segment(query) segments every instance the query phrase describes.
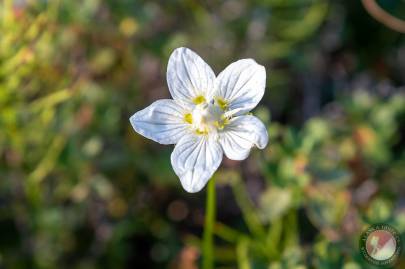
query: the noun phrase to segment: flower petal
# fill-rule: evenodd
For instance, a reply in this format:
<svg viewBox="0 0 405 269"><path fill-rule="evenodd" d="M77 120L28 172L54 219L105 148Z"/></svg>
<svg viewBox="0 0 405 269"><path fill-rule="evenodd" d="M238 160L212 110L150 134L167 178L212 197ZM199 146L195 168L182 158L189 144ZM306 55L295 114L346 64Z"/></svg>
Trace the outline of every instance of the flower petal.
<svg viewBox="0 0 405 269"><path fill-rule="evenodd" d="M230 114L241 115L248 112L256 106L263 97L266 83L266 72L264 66L257 64L253 59L242 59L231 64L220 73L217 79L218 87L218 91L215 97L219 97L227 103L228 111L233 111L235 112Z"/></svg>
<svg viewBox="0 0 405 269"><path fill-rule="evenodd" d="M175 172L179 178L184 189L188 192L192 193L200 191L218 168L222 160L223 153L220 145L214 138L206 135L195 135L191 134L183 137L176 146L171 156L171 162Z"/></svg>
<svg viewBox="0 0 405 269"><path fill-rule="evenodd" d="M252 147L256 146L261 149L265 148L268 142L268 134L265 125L257 118L253 116L248 115L246 116L240 116L232 119L229 124L225 126L225 127L219 135L220 139L219 140L225 154L229 159L236 160L243 160L247 158Z"/></svg>
<svg viewBox="0 0 405 269"><path fill-rule="evenodd" d="M161 144L174 144L178 142L182 136L184 136L187 132L189 127L184 118L185 112L183 107L176 101L169 99L163 99L154 102L149 106L142 110L137 112L132 116L130 117L130 121L135 131L144 136Z"/></svg>
<svg viewBox="0 0 405 269"><path fill-rule="evenodd" d="M191 50L183 47L174 50L169 59L167 70L167 81L169 89L173 99L179 99L185 102L192 102L197 98L203 97L208 101L212 99L212 96L215 89L215 74L209 66L203 59Z"/></svg>

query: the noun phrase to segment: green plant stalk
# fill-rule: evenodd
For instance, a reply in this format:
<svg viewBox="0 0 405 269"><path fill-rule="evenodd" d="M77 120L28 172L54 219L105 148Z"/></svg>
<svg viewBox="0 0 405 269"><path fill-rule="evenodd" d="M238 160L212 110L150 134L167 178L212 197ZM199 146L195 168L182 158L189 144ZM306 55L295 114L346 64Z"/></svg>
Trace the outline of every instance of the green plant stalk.
<svg viewBox="0 0 405 269"><path fill-rule="evenodd" d="M207 190L206 204L205 221L203 239L203 248L202 265L202 269L210 269L214 268L214 262L213 255L214 251L213 240L213 232L215 220L216 212L216 199L215 186L215 182L214 178L211 178L208 183Z"/></svg>
<svg viewBox="0 0 405 269"><path fill-rule="evenodd" d="M298 237L297 215L297 214L295 210L291 210L285 217L284 222L285 231L284 246L285 248L291 246L295 246L297 245L299 240Z"/></svg>
<svg viewBox="0 0 405 269"><path fill-rule="evenodd" d="M246 237L242 237L238 242L236 247L237 259L238 265L238 269L251 269L248 255L249 239Z"/></svg>
<svg viewBox="0 0 405 269"><path fill-rule="evenodd" d="M236 243L237 241L243 234L239 233L240 232L222 223L218 222L217 221L214 227L214 234L220 238L224 240L232 243Z"/></svg>
<svg viewBox="0 0 405 269"><path fill-rule="evenodd" d="M254 206L252 202L249 198L244 185L239 181L232 183L233 192L235 196L236 201L242 212L243 217L249 229L254 236L258 238L265 238L266 233L256 212Z"/></svg>
<svg viewBox="0 0 405 269"><path fill-rule="evenodd" d="M281 219L276 219L272 221L267 233L266 243L267 249L268 247L268 252L274 259L278 259L280 254L280 247L279 245L282 233L283 228L283 224Z"/></svg>

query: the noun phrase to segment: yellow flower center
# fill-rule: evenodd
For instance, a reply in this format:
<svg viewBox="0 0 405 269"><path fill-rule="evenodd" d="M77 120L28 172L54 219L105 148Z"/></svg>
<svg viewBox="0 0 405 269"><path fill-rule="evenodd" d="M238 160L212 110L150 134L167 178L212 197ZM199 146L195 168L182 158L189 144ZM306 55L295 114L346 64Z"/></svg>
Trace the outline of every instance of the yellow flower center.
<svg viewBox="0 0 405 269"><path fill-rule="evenodd" d="M191 112L184 115L184 120L191 125L191 127L197 134L202 135L206 135L210 133L217 134L218 130L222 130L229 121L229 120L225 115L224 103L215 102L211 103L206 103L204 98L202 101L200 98L199 102L193 102L196 104L194 108Z"/></svg>

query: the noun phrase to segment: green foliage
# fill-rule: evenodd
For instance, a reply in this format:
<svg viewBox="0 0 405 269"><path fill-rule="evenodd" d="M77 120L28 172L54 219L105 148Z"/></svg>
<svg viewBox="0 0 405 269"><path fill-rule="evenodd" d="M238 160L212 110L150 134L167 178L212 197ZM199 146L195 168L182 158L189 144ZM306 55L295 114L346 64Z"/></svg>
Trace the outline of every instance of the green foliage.
<svg viewBox="0 0 405 269"><path fill-rule="evenodd" d="M318 36L329 16L339 14L343 7L325 0L297 1L264 0L260 1L109 1L93 0L19 1L3 0L0 6L0 268L158 268L162 267L192 269L198 262L204 193L189 196L183 192L170 166L170 148L157 145L135 134L131 129L128 119L132 112L158 98L167 97L164 72L169 53L177 46L189 46L203 55L218 70L237 58L251 57L271 68L266 95L256 114L267 123L271 144L262 152L252 150L252 156L241 164L226 160L218 175L218 221L215 225L217 268L296 268L364 268L368 266L360 257L357 244L360 233L371 223L384 222L391 224L403 234L405 230L405 217L403 205L405 166L404 142L405 96L399 92L386 97L364 91L336 95L325 110L299 125L290 111L300 110L289 101L295 73L306 74L320 43Z"/></svg>
<svg viewBox="0 0 405 269"><path fill-rule="evenodd" d="M260 194L258 208L254 209L247 197L239 176L232 180L236 198L251 235L244 234L239 236L249 242L251 254L247 259L252 268L266 268L256 264L256 256L259 250L271 268L337 268L369 265L359 258L358 245L358 237L362 230L372 223L398 223L404 216L404 212L396 213L392 202L400 197L396 185L385 186L384 182L391 182L390 171L396 162L401 162L403 149L399 150L400 154L396 156L393 150L397 142L400 120L405 116L405 95L399 94L383 101L371 96L365 92L357 92L350 98L343 98L344 102L337 104L341 109L341 114L327 113L321 117L310 119L299 131L271 122L268 133L272 134L273 142L263 155L255 156L255 161L262 163L263 174L266 180L266 190ZM378 128L378 119L375 115L375 111L389 116L383 122L384 128ZM219 229L218 236L229 241ZM402 234L405 226L396 224ZM305 238L311 234L315 237L311 241ZM313 244L311 248L304 248L308 244ZM401 179L405 176L405 172L401 172ZM305 214L305 219L300 214Z"/></svg>

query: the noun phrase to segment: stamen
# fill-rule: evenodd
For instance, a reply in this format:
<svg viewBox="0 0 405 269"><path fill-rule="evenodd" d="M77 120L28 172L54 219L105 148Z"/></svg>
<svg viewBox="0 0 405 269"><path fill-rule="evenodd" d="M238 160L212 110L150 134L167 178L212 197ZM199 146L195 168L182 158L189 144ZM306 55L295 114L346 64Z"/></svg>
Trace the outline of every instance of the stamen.
<svg viewBox="0 0 405 269"><path fill-rule="evenodd" d="M216 122L215 120L214 125L217 129L221 130L225 127L224 126L221 122L217 121Z"/></svg>
<svg viewBox="0 0 405 269"><path fill-rule="evenodd" d="M206 101L205 97L201 95L199 96L198 96L193 99L193 103L197 105L203 103L207 102Z"/></svg>
<svg viewBox="0 0 405 269"><path fill-rule="evenodd" d="M224 128L228 123L229 125L229 119L223 116L221 116L221 120L217 121L216 121L213 123L216 128L220 130L224 129Z"/></svg>
<svg viewBox="0 0 405 269"><path fill-rule="evenodd" d="M230 120L227 116L226 118L223 114L222 118L222 122L223 126L228 125Z"/></svg>
<svg viewBox="0 0 405 269"><path fill-rule="evenodd" d="M216 97L215 100L218 105L222 110L226 110L228 107L228 102L223 99L219 97Z"/></svg>
<svg viewBox="0 0 405 269"><path fill-rule="evenodd" d="M184 115L184 119L187 123L192 124L193 122L193 118L191 113L188 113Z"/></svg>
<svg viewBox="0 0 405 269"><path fill-rule="evenodd" d="M198 135L207 135L208 133L208 129L202 129L204 130L198 129L195 130Z"/></svg>
<svg viewBox="0 0 405 269"><path fill-rule="evenodd" d="M200 96L194 99L194 103L200 102L204 102L200 104L195 106L192 112L184 115L185 121L191 124L193 129L196 134L201 135L213 135L217 134L217 131L224 129L229 122L231 117L227 117L224 109L227 105L227 102L222 99L217 99L213 104L211 100L210 103L206 103L204 96Z"/></svg>

